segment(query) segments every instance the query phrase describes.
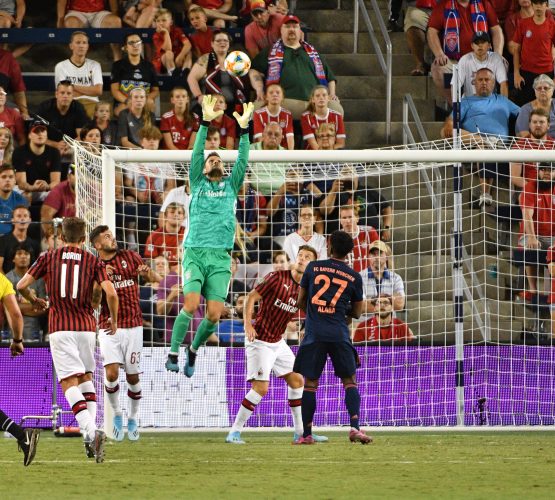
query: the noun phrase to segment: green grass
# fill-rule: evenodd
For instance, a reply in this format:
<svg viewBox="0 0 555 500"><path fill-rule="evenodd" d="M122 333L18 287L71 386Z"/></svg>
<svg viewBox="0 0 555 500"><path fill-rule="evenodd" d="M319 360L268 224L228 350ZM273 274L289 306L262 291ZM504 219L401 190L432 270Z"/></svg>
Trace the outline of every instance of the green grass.
<svg viewBox="0 0 555 500"><path fill-rule="evenodd" d="M14 439L0 439L0 498L40 498L150 498L314 498L318 499L357 498L479 498L490 499L555 498L555 432L413 433L374 433L374 443L366 446L350 444L345 431L329 433L329 443L310 446L291 446L291 433L242 433L248 444L243 446L224 444L224 433L143 433L139 442L107 443L105 464L97 464L85 458L80 439L74 438L54 438L48 431L42 434L35 460L30 467L24 468Z"/></svg>

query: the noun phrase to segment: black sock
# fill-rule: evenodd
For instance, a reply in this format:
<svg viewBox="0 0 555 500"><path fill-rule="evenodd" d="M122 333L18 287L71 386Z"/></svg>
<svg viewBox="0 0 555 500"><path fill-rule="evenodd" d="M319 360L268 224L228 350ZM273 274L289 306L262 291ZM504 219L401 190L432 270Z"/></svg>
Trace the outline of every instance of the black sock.
<svg viewBox="0 0 555 500"><path fill-rule="evenodd" d="M2 411L0 409L0 429L8 432L14 436L18 441L25 440L25 432L23 428L18 425Z"/></svg>
<svg viewBox="0 0 555 500"><path fill-rule="evenodd" d="M309 390L305 387L303 391L301 407L301 411L304 431L303 433L303 437L306 437L312 434L312 424L313 418L316 408L316 394L315 390Z"/></svg>
<svg viewBox="0 0 555 500"><path fill-rule="evenodd" d="M357 386L349 386L345 388L345 402L348 412L350 416L350 424L352 428L359 429L359 423L360 401L360 394Z"/></svg>
<svg viewBox="0 0 555 500"><path fill-rule="evenodd" d="M173 354L169 354L168 357L168 358L172 363L177 364L178 362L178 355Z"/></svg>
<svg viewBox="0 0 555 500"><path fill-rule="evenodd" d="M193 353L189 347L188 350L188 362L189 366L194 366L196 359L196 357L197 353Z"/></svg>

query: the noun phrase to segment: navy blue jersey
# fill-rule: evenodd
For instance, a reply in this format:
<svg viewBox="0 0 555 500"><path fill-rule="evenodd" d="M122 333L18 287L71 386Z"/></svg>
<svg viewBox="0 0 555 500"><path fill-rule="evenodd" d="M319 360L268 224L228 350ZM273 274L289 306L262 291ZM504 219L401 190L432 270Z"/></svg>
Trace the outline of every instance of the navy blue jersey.
<svg viewBox="0 0 555 500"><path fill-rule="evenodd" d="M350 268L345 262L334 259L323 260L310 262L307 266L303 275L300 286L306 290L307 296L305 331L304 343L310 343L316 341L341 341L350 339L349 330L346 318L347 312L351 310L351 304L363 300L363 290L362 279L359 273Z"/></svg>

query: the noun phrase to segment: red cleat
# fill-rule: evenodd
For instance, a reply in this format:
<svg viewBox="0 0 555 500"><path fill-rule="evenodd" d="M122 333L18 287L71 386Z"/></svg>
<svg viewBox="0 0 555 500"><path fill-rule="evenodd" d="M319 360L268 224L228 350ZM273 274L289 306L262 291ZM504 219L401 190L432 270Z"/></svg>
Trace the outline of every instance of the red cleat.
<svg viewBox="0 0 555 500"><path fill-rule="evenodd" d="M365 431L355 429L351 429L349 433L349 440L353 443L359 442L364 445L364 444L368 444L373 442L372 437L368 436L363 432Z"/></svg>
<svg viewBox="0 0 555 500"><path fill-rule="evenodd" d="M310 435L306 437L300 436L295 442L294 440L292 444L297 445L312 445L316 442L312 436L313 435Z"/></svg>

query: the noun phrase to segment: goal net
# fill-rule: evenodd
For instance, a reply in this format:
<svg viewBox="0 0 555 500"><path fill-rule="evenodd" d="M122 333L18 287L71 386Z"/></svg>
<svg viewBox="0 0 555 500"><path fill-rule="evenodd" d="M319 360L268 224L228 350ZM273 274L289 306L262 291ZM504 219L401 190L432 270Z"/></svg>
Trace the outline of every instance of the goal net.
<svg viewBox="0 0 555 500"><path fill-rule="evenodd" d="M89 230L101 223L110 225L122 247L134 249L165 278L161 283L141 285L141 300L144 316L144 343L140 426L145 427L229 427L249 386L246 381L241 314L242 297L270 271L285 266L281 248L293 258L299 245L308 242L323 253L327 236L333 229L344 229L354 235L356 247L348 262L363 275L367 312L352 328L362 367L356 372L361 394L361 423L374 426L553 425L555 417L555 361L553 357L549 299L551 284L547 263L547 238L539 251L522 247L520 191L514 180L518 167L551 166L555 153L510 136L499 141L477 136L463 144L462 150L453 150L451 141L438 141L381 150L353 151L251 151L248 175L238 200L236 245L233 251L233 277L224 318L211 342L200 351L193 379L164 370L174 318L182 305L180 257L181 238L187 226L188 199L186 182L191 151L94 150L75 143L78 215L85 219ZM336 426L348 424L341 385L328 364L319 387L315 425ZM285 382L273 378L269 391L246 426L291 427ZM297 316L285 333L290 344L298 345L304 319ZM389 246L385 269L374 249L378 238ZM184 341L189 341L204 312L202 304ZM220 151L229 169L237 151ZM387 330L389 321L401 324ZM171 307L161 305L168 297ZM124 409L126 391L121 391Z"/></svg>

